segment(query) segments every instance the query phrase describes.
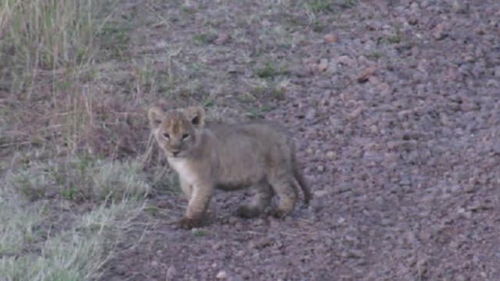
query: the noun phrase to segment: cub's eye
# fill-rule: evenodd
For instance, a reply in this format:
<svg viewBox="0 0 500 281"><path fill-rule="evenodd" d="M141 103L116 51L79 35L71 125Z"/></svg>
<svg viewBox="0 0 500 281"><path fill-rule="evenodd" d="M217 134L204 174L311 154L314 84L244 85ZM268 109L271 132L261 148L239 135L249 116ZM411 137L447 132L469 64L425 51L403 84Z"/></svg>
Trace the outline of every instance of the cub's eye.
<svg viewBox="0 0 500 281"><path fill-rule="evenodd" d="M168 139L170 138L170 135L168 133L164 133L163 136Z"/></svg>
<svg viewBox="0 0 500 281"><path fill-rule="evenodd" d="M185 140L189 138L191 136L188 134L183 134L182 138L184 139L182 140Z"/></svg>

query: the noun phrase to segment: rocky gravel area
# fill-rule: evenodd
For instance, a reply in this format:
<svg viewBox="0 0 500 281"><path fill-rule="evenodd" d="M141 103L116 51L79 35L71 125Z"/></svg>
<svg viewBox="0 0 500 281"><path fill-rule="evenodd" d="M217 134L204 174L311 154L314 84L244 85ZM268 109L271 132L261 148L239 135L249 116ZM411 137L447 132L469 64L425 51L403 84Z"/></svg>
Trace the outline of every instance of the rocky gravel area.
<svg viewBox="0 0 500 281"><path fill-rule="evenodd" d="M298 155L315 198L309 207L299 205L292 215L283 220L266 217L250 220L240 219L232 214L245 197L244 193L219 193L215 201L216 215L210 225L193 231L179 230L162 219L144 215L144 220L155 220L156 224L145 232L130 233L130 241L122 245L121 252L105 266L102 280L426 280L500 280L500 2L494 0L392 1L359 1L351 7L334 6L336 12L317 12L312 23L304 6L292 1L276 6L256 21L251 15L271 5L264 1L242 4L238 1L218 3L204 2L194 3L197 14L219 18L217 42L211 42L210 67L215 71L226 72L223 90L231 96L246 91L254 74L246 70L245 56L252 58L264 53L287 63L287 71L281 74L283 88L279 98L262 98L261 102L272 106L263 117L283 123L294 133L299 149ZM168 24L168 30L154 30L144 39L151 44L160 39L188 45L185 34L203 27L195 14L193 19ZM186 202L176 197L152 198L153 203L177 217L181 215ZM266 31L283 28L293 39L285 45L265 40ZM214 99L225 106L241 107L234 97L216 95ZM180 9L172 3L160 6L166 18ZM216 88L216 81L207 76L206 86ZM134 241L141 241L136 247L127 247Z"/></svg>

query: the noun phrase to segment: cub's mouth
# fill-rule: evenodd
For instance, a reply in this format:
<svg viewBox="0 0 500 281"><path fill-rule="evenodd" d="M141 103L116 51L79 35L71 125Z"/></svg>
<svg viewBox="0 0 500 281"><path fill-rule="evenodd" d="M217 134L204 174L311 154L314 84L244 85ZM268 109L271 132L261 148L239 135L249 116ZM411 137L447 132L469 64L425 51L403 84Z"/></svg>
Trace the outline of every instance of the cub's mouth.
<svg viewBox="0 0 500 281"><path fill-rule="evenodd" d="M169 153L169 157L176 158L181 158L185 156L185 151L177 150L173 151L168 151Z"/></svg>

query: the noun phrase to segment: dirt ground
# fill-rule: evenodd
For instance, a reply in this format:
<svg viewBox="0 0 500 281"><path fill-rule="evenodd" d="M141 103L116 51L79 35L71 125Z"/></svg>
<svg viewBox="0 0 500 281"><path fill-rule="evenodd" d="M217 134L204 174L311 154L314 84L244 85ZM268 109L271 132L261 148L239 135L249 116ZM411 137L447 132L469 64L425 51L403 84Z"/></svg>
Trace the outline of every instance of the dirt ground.
<svg viewBox="0 0 500 281"><path fill-rule="evenodd" d="M247 102L257 106L257 115L283 123L294 133L299 149L298 155L315 198L308 208L299 204L292 215L283 220L266 217L246 220L234 216L235 210L246 197L244 192L218 193L214 201L216 216L208 226L190 231L180 230L168 222L181 216L186 204L178 195L152 196L151 204L158 212L145 213L137 223L137 227L120 246L116 257L106 263L101 280L453 280L500 280L500 2L495 0L474 1L460 0L433 1L376 0L370 1L311 1L309 6L300 1L127 1L129 11L139 18L161 17L161 21L132 31L135 53L145 54L161 67L165 62L159 49L178 50L168 66L186 75L178 79L197 82L196 86L186 86L192 93L201 91L219 106L243 108ZM189 68L206 70L189 73Z"/></svg>

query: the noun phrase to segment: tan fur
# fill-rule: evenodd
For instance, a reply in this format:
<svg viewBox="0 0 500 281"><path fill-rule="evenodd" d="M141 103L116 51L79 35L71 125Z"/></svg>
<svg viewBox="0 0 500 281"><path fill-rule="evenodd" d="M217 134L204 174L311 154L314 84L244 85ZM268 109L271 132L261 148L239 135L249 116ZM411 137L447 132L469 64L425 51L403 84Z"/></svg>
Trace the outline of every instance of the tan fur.
<svg viewBox="0 0 500 281"><path fill-rule="evenodd" d="M181 187L189 201L184 217L180 222L181 226L185 228L200 226L215 188L226 190L234 190L242 188L253 187L256 193L251 203L239 207L239 215L246 217L258 216L270 203L273 195L277 195L279 199L275 213L279 217L285 216L292 211L297 200L298 189L303 190L306 204L311 200L311 194L296 164L294 144L286 131L280 126L263 121L238 124L205 124L205 111L200 107L190 107L164 112L156 106L149 110L149 119L153 133L159 145L165 153L172 168L179 174Z"/></svg>

